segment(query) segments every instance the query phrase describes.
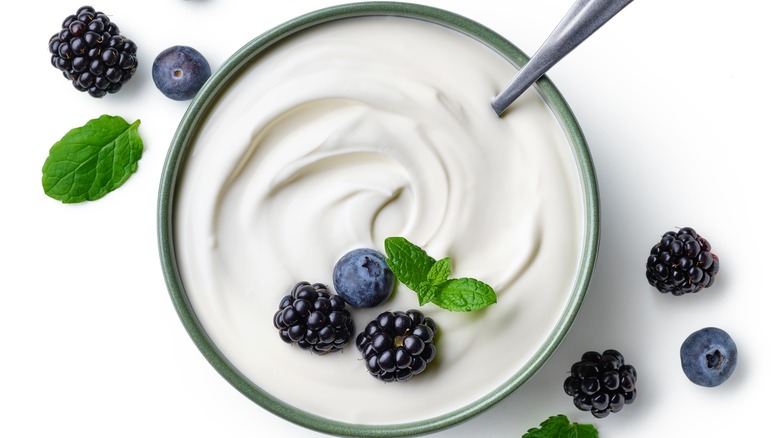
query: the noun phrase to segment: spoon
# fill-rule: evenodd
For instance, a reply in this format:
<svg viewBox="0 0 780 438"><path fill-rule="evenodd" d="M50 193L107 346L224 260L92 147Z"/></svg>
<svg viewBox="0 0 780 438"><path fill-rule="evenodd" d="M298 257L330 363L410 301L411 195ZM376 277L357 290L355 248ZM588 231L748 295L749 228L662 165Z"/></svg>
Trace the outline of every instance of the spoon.
<svg viewBox="0 0 780 438"><path fill-rule="evenodd" d="M577 0L571 8L535 54L518 72L510 82L490 103L499 117L511 103L561 59L591 35L633 0Z"/></svg>

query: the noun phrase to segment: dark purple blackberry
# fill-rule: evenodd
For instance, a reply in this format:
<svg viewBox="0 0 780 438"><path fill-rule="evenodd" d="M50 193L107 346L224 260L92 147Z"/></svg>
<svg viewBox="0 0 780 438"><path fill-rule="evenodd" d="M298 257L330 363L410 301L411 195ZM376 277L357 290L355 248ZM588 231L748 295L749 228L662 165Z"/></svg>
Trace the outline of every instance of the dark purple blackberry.
<svg viewBox="0 0 780 438"><path fill-rule="evenodd" d="M719 261L717 256L711 253L711 247L708 241L699 235L690 226L674 231L666 232L661 239L652 249L646 263L646 276L650 284L663 293L671 293L677 296L697 292L712 285L719 270Z"/></svg>
<svg viewBox="0 0 780 438"><path fill-rule="evenodd" d="M571 368L571 375L564 380L564 391L573 398L574 405L579 409L585 411L590 411L595 418L603 418L612 413L620 411L625 405L633 403L637 395L636 384L637 376L636 369L631 365L625 364L622 354L615 350L610 349L601 353L590 351L583 354L580 361L573 364Z"/></svg>
<svg viewBox="0 0 780 438"><path fill-rule="evenodd" d="M354 323L343 299L336 295L332 295L323 284L317 283L300 282L293 287L290 293L282 299L274 316L274 325L278 330L282 340L319 355L340 350L348 343L354 331Z"/></svg>
<svg viewBox="0 0 780 438"><path fill-rule="evenodd" d="M436 355L434 340L437 330L435 322L418 310L410 310L406 312L383 312L374 320L368 323L364 331L358 334L356 338L356 346L365 360L365 364L370 374L385 382L400 381L405 381L422 372Z"/></svg>
<svg viewBox="0 0 780 438"><path fill-rule="evenodd" d="M136 54L137 48L135 43L121 35L118 26L110 20L106 14L96 11L92 6L83 6L63 21L61 30L50 38L49 47L52 65L62 71L65 78L69 80L77 90L87 93L94 97L102 97L109 93L116 93L134 74L138 65Z"/></svg>

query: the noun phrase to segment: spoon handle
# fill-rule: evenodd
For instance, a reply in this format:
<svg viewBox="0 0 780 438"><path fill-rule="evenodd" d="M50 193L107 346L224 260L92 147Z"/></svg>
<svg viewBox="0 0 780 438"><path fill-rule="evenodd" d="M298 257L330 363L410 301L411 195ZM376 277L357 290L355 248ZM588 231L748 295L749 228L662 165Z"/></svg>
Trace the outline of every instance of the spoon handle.
<svg viewBox="0 0 780 438"><path fill-rule="evenodd" d="M633 0L577 0L564 17L538 50L536 54L524 65L510 82L491 102L494 111L500 116L512 102L554 65L631 2Z"/></svg>

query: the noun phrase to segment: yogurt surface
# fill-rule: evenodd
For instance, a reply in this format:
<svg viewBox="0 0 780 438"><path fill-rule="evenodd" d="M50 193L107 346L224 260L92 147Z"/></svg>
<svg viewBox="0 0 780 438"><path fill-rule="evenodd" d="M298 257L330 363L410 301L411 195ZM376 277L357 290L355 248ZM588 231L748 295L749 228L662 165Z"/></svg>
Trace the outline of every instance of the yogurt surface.
<svg viewBox="0 0 780 438"><path fill-rule="evenodd" d="M267 51L232 83L210 112L184 158L175 194L173 239L182 282L196 315L218 349L245 377L275 397L307 412L340 421L364 424L393 424L422 420L455 411L501 387L540 349L560 318L572 290L583 253L585 213L582 189L573 151L559 122L536 91L528 90L501 119L494 114L489 102L517 70L497 53L468 36L436 24L402 17L359 17L319 25L288 38ZM352 310L357 332L382 311L418 308L438 323L437 358L426 371L407 382L383 383L368 374L353 341L344 351L319 357L282 342L272 322L280 300L298 280L331 284L334 263L350 249L366 247L383 251L384 238L400 235L423 247L433 258L451 257L454 277L473 277L494 286L499 302L483 310L469 313L448 312L430 304L419 307L415 293L401 285L380 308Z"/></svg>

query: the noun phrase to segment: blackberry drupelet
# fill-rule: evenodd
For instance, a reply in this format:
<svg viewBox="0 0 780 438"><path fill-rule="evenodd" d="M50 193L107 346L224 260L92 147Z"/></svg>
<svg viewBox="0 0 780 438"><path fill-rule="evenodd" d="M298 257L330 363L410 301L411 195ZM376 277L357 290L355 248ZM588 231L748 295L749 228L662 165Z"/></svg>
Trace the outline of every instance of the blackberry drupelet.
<svg viewBox="0 0 780 438"><path fill-rule="evenodd" d="M63 21L61 30L50 38L49 45L52 65L62 71L65 78L69 80L77 90L87 93L94 97L102 97L109 93L117 93L134 74L138 65L136 56L137 46L130 40L121 35L118 26L110 20L108 16L90 6L83 6Z"/></svg>
<svg viewBox="0 0 780 438"><path fill-rule="evenodd" d="M671 293L677 296L697 292L712 285L719 270L719 261L717 256L711 253L711 247L708 241L699 235L690 226L674 231L666 232L661 239L652 249L646 263L646 276L649 283L663 293Z"/></svg>
<svg viewBox="0 0 780 438"><path fill-rule="evenodd" d="M583 354L580 361L573 364L571 368L571 375L564 380L564 391L573 398L574 405L579 409L585 411L590 411L595 418L603 418L622 409L624 405L633 403L637 395L636 384L637 376L636 369L631 365L625 364L622 354L615 350L609 349L601 353L590 351Z"/></svg>
<svg viewBox="0 0 780 438"><path fill-rule="evenodd" d="M364 331L358 334L356 338L356 345L365 361L366 367L371 375L385 382L400 381L405 381L424 371L429 363L433 360L436 354L434 339L438 330L434 320L417 310L384 312L374 320L368 323Z"/></svg>
<svg viewBox="0 0 780 438"><path fill-rule="evenodd" d="M274 316L274 325L278 330L282 340L319 355L341 350L349 341L354 331L354 323L342 297L330 294L326 287L319 283L311 284L304 281L297 284L292 288L291 292L282 299Z"/></svg>

